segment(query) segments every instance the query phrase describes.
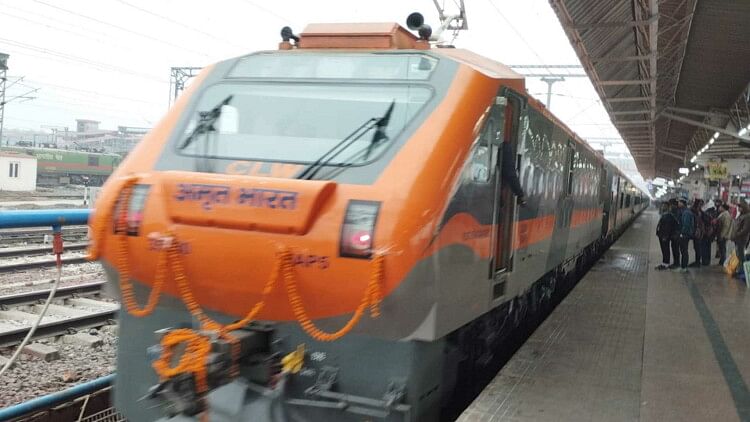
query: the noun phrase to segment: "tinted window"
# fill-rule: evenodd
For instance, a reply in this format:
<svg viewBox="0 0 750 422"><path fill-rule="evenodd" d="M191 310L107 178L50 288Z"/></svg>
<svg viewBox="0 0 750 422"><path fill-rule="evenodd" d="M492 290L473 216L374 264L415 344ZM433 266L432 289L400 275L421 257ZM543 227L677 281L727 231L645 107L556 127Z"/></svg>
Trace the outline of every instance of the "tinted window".
<svg viewBox="0 0 750 422"><path fill-rule="evenodd" d="M308 84L267 83L224 83L208 88L199 101L195 115L185 131L185 137L192 132L198 120L198 112L210 110L232 95L229 105L222 107L221 117L215 126L217 131L207 136L202 136L179 152L189 155L242 160L279 161L311 164L341 141L370 120L383 117L393 101L394 106L385 133L389 139L394 139L415 116L432 95L431 89L421 86L398 85ZM360 164L373 160L388 142L373 143L374 125L370 124L368 130L362 132L358 140L347 147L331 161L331 165L346 163Z"/></svg>
<svg viewBox="0 0 750 422"><path fill-rule="evenodd" d="M332 54L323 55L312 53L269 53L253 55L240 59L228 75L229 78L304 78L327 79L408 80L428 80L437 64L437 59L426 55L416 54L348 54L344 55Z"/></svg>

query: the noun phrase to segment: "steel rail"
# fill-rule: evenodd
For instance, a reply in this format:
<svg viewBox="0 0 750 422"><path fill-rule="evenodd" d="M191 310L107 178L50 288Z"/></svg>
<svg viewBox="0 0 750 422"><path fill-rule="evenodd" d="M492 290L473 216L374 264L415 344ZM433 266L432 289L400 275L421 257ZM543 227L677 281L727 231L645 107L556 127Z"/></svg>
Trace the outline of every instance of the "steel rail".
<svg viewBox="0 0 750 422"><path fill-rule="evenodd" d="M37 261L32 261L1 265L0 266L0 273L29 269L38 268L54 267L57 262L53 259L49 260ZM86 256L81 256L77 257L66 257L62 258L62 264L78 264L87 262Z"/></svg>
<svg viewBox="0 0 750 422"><path fill-rule="evenodd" d="M49 288L27 292L0 296L0 308L5 308L15 306L34 304L38 302L46 299L50 292ZM89 283L62 287L58 288L55 299L64 299L78 296L91 295L100 293L106 281L97 281Z"/></svg>
<svg viewBox="0 0 750 422"><path fill-rule="evenodd" d="M7 257L22 256L32 254L48 253L52 254L52 245L46 245L44 246L18 247L16 248L0 248L0 257ZM78 243L69 243L64 246L64 250L80 250L84 249L88 246L88 242L82 242Z"/></svg>
<svg viewBox="0 0 750 422"><path fill-rule="evenodd" d="M116 317L118 309L103 309L103 310L92 312L88 314L54 321L44 322L39 325L32 338L35 339L58 336L72 333L83 329L96 328L106 325L110 325ZM11 330L0 332L0 347L8 347L20 344L28 332L29 327L19 327Z"/></svg>

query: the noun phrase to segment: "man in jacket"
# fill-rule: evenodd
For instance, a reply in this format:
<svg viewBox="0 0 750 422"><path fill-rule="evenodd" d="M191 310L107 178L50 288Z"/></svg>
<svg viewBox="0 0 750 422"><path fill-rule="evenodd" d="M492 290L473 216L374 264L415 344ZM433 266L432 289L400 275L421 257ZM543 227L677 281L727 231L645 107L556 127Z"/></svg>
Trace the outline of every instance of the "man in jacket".
<svg viewBox="0 0 750 422"><path fill-rule="evenodd" d="M669 266L670 269L675 269L679 268L680 264L680 232L681 210L679 207L677 199L673 198L669 200L670 211L674 218L677 223L677 228L674 232L670 242L673 258L672 265Z"/></svg>
<svg viewBox="0 0 750 422"><path fill-rule="evenodd" d="M717 218L718 224L717 242L719 255L719 265L723 265L726 259L726 243L730 236L733 222L729 212L730 208L728 204L722 204L720 208L720 213Z"/></svg>
<svg viewBox="0 0 750 422"><path fill-rule="evenodd" d="M502 143L502 160L501 173L503 182L508 184L513 194L516 195L518 203L524 207L526 204L525 194L521 186L519 178L516 169L516 155L512 145L508 141Z"/></svg>
<svg viewBox="0 0 750 422"><path fill-rule="evenodd" d="M695 228L695 219L693 213L687 207L687 201L681 198L678 202L678 206L681 211L680 216L680 235L679 242L681 259L680 266L680 272L688 272L689 253L688 250L689 242L693 235Z"/></svg>
<svg viewBox="0 0 750 422"><path fill-rule="evenodd" d="M743 264L745 260L745 248L750 238L750 206L745 203L740 203L739 208L740 214L734 224L737 226L732 239L735 245L736 252L740 262L738 269L739 272L742 272Z"/></svg>
<svg viewBox="0 0 750 422"><path fill-rule="evenodd" d="M670 264L670 243L679 230L679 224L671 209L668 208L661 216L657 226L656 232L660 245L662 253L662 263L655 268L658 270L665 270L669 268ZM677 264L678 259L675 259L675 264Z"/></svg>

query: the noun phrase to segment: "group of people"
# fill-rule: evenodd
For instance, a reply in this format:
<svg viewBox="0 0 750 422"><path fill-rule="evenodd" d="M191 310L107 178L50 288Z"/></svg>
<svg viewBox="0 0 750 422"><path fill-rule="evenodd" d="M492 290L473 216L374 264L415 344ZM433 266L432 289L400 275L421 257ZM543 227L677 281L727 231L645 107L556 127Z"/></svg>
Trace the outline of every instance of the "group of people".
<svg viewBox="0 0 750 422"><path fill-rule="evenodd" d="M735 208L717 199L707 207L702 199L695 199L690 207L685 199L672 199L663 205L656 233L659 240L662 253L662 263L655 269L662 270L672 269L687 272L689 267L711 266L713 241L718 245L715 257L719 259L718 265L724 265L727 258L727 242L732 240L740 264L738 268L742 269L746 250L750 236L750 205L743 201ZM693 244L695 260L689 264L689 246L691 240Z"/></svg>

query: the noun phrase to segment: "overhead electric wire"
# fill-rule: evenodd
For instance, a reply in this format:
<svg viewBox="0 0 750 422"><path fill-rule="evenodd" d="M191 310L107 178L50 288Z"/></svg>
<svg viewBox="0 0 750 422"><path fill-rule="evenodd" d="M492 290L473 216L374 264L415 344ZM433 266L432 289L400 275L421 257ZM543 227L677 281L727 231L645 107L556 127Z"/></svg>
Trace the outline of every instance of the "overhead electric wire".
<svg viewBox="0 0 750 422"><path fill-rule="evenodd" d="M77 16L99 24L109 26L124 32L154 41L168 46L201 55L205 57L210 57L205 52L199 51L152 36L147 34L132 30L122 26L101 20L97 18L93 17L45 2L41 0L32 0L35 2L71 15Z"/></svg>
<svg viewBox="0 0 750 422"><path fill-rule="evenodd" d="M64 32L91 42L91 41L103 44L108 48L115 46L123 50L131 52L135 50L129 46L122 45L122 44L102 40L101 35L107 35L97 31L89 31L92 33L90 34L86 34L61 27L49 24L6 12L4 11L4 15L40 26L45 27L51 30ZM91 34L97 34L94 38ZM108 36L110 40L114 37ZM15 10L21 10L20 8Z"/></svg>
<svg viewBox="0 0 750 422"><path fill-rule="evenodd" d="M542 64L547 64L544 60L536 51L526 40L525 38L505 16L502 12L499 7L496 6L492 0L486 0L495 10L498 14L505 22L508 26L517 36L520 41L527 46L530 51L537 57Z"/></svg>
<svg viewBox="0 0 750 422"><path fill-rule="evenodd" d="M86 38L91 40L91 36L62 27L31 19L27 17L21 16L7 12L7 10L3 10L3 15L9 17L21 20L37 25L52 29L56 31L60 31L64 32L80 37ZM26 13L31 13L24 10L3 5L3 8L9 7L11 9L19 11ZM105 34L97 31L90 31L100 36ZM42 15L37 16L52 20L52 19ZM95 40L99 40L98 36Z"/></svg>
<svg viewBox="0 0 750 422"><path fill-rule="evenodd" d="M221 42L240 48L247 48L247 46L236 44L233 42L216 36L210 33L191 26L175 20L169 17L148 10L124 0L114 0L120 3L131 8L155 17L166 21L183 28L200 34Z"/></svg>
<svg viewBox="0 0 750 422"><path fill-rule="evenodd" d="M87 90L73 87L34 80L26 79L27 82L37 85L43 85L47 86L75 92L79 92L91 95L92 96L99 97L103 96L105 97L119 99L123 100L163 106L164 105L160 103L136 98L119 96L114 94L102 92L94 91Z"/></svg>
<svg viewBox="0 0 750 422"><path fill-rule="evenodd" d="M87 65L91 67L106 71L113 71L149 79L160 82L168 82L168 80L156 77L156 76L135 71L118 66L91 60L81 57L37 46L0 37L0 42L6 43L12 46L40 53L59 58L60 59L79 63Z"/></svg>
<svg viewBox="0 0 750 422"><path fill-rule="evenodd" d="M251 0L241 0L242 2L250 5L266 13L275 17L281 21L287 23L293 22L292 21L292 20L280 15L273 11Z"/></svg>

